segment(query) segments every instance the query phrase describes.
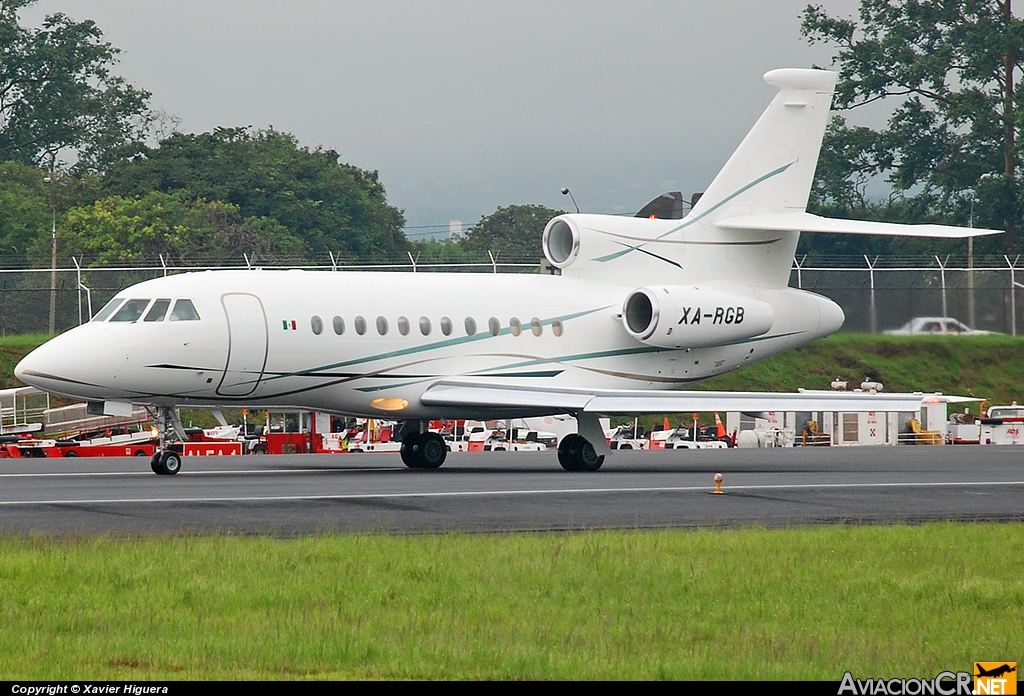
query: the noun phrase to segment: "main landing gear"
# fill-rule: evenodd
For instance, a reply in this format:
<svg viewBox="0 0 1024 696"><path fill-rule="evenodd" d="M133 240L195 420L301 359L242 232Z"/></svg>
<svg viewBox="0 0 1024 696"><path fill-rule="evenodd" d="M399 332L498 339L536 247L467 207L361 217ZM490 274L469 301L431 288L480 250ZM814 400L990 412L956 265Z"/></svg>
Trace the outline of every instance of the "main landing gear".
<svg viewBox="0 0 1024 696"><path fill-rule="evenodd" d="M604 462L606 456L597 454L595 447L585 438L577 434L569 434L563 438L558 447L558 461L564 470L576 472L590 472L598 470Z"/></svg>
<svg viewBox="0 0 1024 696"><path fill-rule="evenodd" d="M444 463L448 450L447 444L439 434L430 432L410 432L403 437L400 452L403 463L409 468L424 469L437 469Z"/></svg>
<svg viewBox="0 0 1024 696"><path fill-rule="evenodd" d="M160 407L156 420L160 429L159 446L151 460L151 468L156 475L175 475L180 471L182 464L183 443L185 439L185 433L177 409L170 407Z"/></svg>

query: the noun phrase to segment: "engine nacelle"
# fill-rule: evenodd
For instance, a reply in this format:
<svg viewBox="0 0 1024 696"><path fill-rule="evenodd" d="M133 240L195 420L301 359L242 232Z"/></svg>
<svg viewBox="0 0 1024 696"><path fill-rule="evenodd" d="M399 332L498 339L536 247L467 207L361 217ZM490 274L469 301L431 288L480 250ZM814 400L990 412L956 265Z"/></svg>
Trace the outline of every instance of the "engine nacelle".
<svg viewBox="0 0 1024 696"><path fill-rule="evenodd" d="M579 254L581 246L581 232L578 227L569 216L560 216L549 221L544 230L542 238L542 248L546 257L551 264L560 269L567 267L575 261Z"/></svg>
<svg viewBox="0 0 1024 696"><path fill-rule="evenodd" d="M750 297L697 286L664 285L638 288L627 297L623 305L622 318L625 329L631 336L647 344L669 348L701 348L754 337L766 333L773 325L774 315L771 305Z"/></svg>
<svg viewBox="0 0 1024 696"><path fill-rule="evenodd" d="M567 275L605 281L612 275L618 283L630 285L643 283L654 277L676 276L683 268L680 257L684 252L677 238L665 239L681 222L674 219L665 220L586 214L566 214L555 217L546 225L542 239L543 251L549 262Z"/></svg>

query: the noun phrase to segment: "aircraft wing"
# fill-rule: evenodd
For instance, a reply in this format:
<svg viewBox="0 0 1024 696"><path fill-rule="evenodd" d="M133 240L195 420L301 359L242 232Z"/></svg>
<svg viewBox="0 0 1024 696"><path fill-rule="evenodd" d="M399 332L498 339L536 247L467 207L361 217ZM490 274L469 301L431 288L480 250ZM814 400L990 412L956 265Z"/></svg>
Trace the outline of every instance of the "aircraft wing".
<svg viewBox="0 0 1024 696"><path fill-rule="evenodd" d="M822 217L804 212L787 212L756 214L716 221L715 225L721 228L743 230L790 231L813 233L828 233L919 237L955 239L1003 233L997 230L949 226L933 224L917 224L913 225Z"/></svg>
<svg viewBox="0 0 1024 696"><path fill-rule="evenodd" d="M517 411L527 410L615 415L620 414L664 413L724 411L757 412L773 411L898 412L917 412L924 403L957 403L982 401L978 398L919 393L895 394L817 390L801 390L797 392L755 392L555 389L538 387L530 388L450 381L433 384L420 398L425 406L444 406L463 409L474 408L492 411L504 408Z"/></svg>

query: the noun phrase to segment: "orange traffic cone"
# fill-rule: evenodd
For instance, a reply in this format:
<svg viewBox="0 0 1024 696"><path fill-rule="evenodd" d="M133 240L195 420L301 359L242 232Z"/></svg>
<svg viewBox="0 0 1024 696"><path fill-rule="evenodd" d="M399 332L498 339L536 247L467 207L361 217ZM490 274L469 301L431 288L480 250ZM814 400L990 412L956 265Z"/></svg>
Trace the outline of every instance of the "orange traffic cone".
<svg viewBox="0 0 1024 696"><path fill-rule="evenodd" d="M715 419L715 423L717 431L717 436L720 438L726 438L726 430L721 420L718 412L715 412L714 415Z"/></svg>

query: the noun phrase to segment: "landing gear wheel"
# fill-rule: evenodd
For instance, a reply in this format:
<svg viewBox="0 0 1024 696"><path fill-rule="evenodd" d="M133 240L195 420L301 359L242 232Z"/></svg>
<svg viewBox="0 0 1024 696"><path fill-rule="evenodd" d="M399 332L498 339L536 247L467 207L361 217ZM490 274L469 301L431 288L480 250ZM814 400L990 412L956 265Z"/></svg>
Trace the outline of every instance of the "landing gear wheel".
<svg viewBox="0 0 1024 696"><path fill-rule="evenodd" d="M421 459L423 468L435 469L440 467L445 461L448 450L447 445L442 436L436 433L424 433L421 443Z"/></svg>
<svg viewBox="0 0 1024 696"><path fill-rule="evenodd" d="M435 469L440 467L445 461L448 449L445 440L438 434L428 432L426 433L412 433L403 438L400 452L403 463L409 468L424 469Z"/></svg>
<svg viewBox="0 0 1024 696"><path fill-rule="evenodd" d="M422 468L419 462L418 452L421 448L422 433L412 433L404 436L400 449L400 453L403 463L409 468Z"/></svg>
<svg viewBox="0 0 1024 696"><path fill-rule="evenodd" d="M159 475L173 475L178 473L181 468L181 456L176 452L169 450L165 450L156 452L151 460L151 467L154 472Z"/></svg>
<svg viewBox="0 0 1024 696"><path fill-rule="evenodd" d="M583 437L577 434L571 434L564 437L558 448L558 457L560 465L567 471L591 472L600 469L605 459L604 455L598 455L593 445Z"/></svg>

